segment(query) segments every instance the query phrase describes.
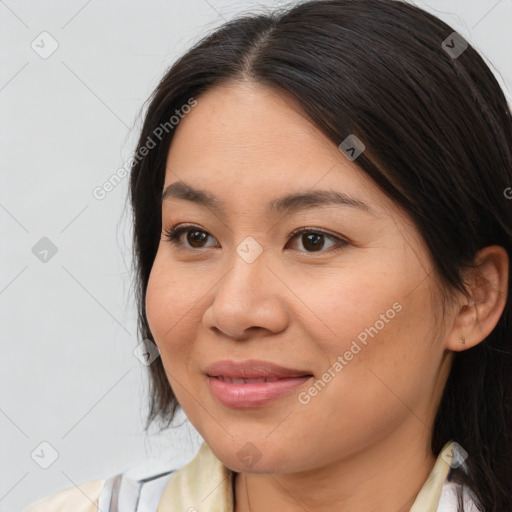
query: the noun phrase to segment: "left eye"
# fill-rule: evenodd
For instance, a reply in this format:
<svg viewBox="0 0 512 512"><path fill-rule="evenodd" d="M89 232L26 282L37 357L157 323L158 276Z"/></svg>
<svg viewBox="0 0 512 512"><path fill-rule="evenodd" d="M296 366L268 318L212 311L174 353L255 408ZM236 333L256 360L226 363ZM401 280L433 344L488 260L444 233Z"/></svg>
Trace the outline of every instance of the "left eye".
<svg viewBox="0 0 512 512"><path fill-rule="evenodd" d="M190 226L174 227L169 230L164 230L164 234L175 247L181 249L196 249L208 248L213 247L202 245L211 235L206 231ZM333 241L331 247L341 248L349 244L348 242L338 237L313 228L308 228L295 231L288 237L288 242L297 239L301 241L303 246L307 252L318 252L325 249L325 239ZM186 240L189 245L185 245L181 239L183 234L186 234Z"/></svg>
<svg viewBox="0 0 512 512"><path fill-rule="evenodd" d="M329 239L333 241L332 247L340 248L348 244L346 241L336 236L325 233L322 231L311 229L303 229L295 232L290 235L289 240L292 240L298 237L304 248L312 250L306 252L318 252L325 248L325 240Z"/></svg>

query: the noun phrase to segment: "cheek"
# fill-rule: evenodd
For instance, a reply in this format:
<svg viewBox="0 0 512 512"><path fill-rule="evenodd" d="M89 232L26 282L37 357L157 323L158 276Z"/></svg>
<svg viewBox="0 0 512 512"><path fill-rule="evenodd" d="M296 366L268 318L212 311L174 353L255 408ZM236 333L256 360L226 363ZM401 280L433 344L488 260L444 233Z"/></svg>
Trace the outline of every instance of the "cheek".
<svg viewBox="0 0 512 512"><path fill-rule="evenodd" d="M303 329L309 331L311 340L323 340L322 343L329 352L337 351L342 353L350 348L352 340L357 339L364 345L365 341L391 330L389 326L398 320L403 309L402 300L405 294L404 290L409 290L410 286L403 275L398 275L394 272L385 273L383 267L373 268L370 264L364 265L360 263L359 267L355 264L341 268L330 268L324 272L314 272L302 274L299 279L288 276L288 283L293 279L293 292L303 301L299 308L305 316L300 320Z"/></svg>
<svg viewBox="0 0 512 512"><path fill-rule="evenodd" d="M161 247L157 254L149 277L145 300L146 306L146 315L152 332L156 339L162 341L181 328L181 323L186 316L187 310L190 310L192 300L189 288L186 290L186 281L179 272L172 268L166 260L164 251Z"/></svg>
<svg viewBox="0 0 512 512"><path fill-rule="evenodd" d="M205 293L212 285L198 279L192 281L190 276L178 269L171 269L160 251L156 257L149 277L145 300L146 310L146 315L151 332L162 357L162 362L167 372L177 376L179 374L183 376L193 356L192 352L195 348L193 341L202 325Z"/></svg>
<svg viewBox="0 0 512 512"><path fill-rule="evenodd" d="M157 257L155 261L149 277L145 300L147 321L156 344L159 350L162 364L171 388L178 401L181 405L187 397L182 396L182 383L184 384L187 378L187 369L191 356L190 351L191 345L188 341L190 329L190 322L194 311L188 301L188 294L182 293L179 280L174 279L173 275L164 268Z"/></svg>
<svg viewBox="0 0 512 512"><path fill-rule="evenodd" d="M346 316L339 316L336 332L347 332L346 337L341 337L334 341L316 339L323 344L319 359L326 363L318 368L317 381L299 397L300 406L297 411L305 422L311 422L311 418L324 418L329 415L329 424L317 420L318 433L313 434L316 443L322 445L322 439L343 432L352 448L363 445L367 440L381 436L398 428L400 424L408 419L416 423L415 414L419 419L428 417L428 408L436 383L437 356L430 342L425 322L421 327L414 319L415 313L411 314L409 305L405 300L402 309L396 308L389 312L388 322L378 323L373 320L370 325L364 326L364 321ZM377 307L376 311L386 314L387 310Z"/></svg>
<svg viewBox="0 0 512 512"><path fill-rule="evenodd" d="M181 338L180 334L186 327L189 315L193 315L194 311L191 307L189 293L183 293L182 284L175 274L167 269L157 254L149 277L145 300L147 321L156 343L163 356L170 345L174 345Z"/></svg>
<svg viewBox="0 0 512 512"><path fill-rule="evenodd" d="M307 275L297 282L294 291L299 297L307 297L307 308L301 308L305 316L301 319L302 327L317 346L320 364L315 368L322 374L338 361L337 367L329 371L346 377L336 379L332 391L348 382L358 387L361 391L384 386L369 370L374 369L377 375L382 375L385 381L407 393L409 383L433 366L440 353L433 348L433 333L435 325L428 279L421 282L423 278L418 269L409 267L364 266L364 271L354 266L324 275L316 273L314 281ZM397 273L397 268L408 269Z"/></svg>
<svg viewBox="0 0 512 512"><path fill-rule="evenodd" d="M348 410L356 410L361 423L371 429L374 419L379 424L389 413L389 421L396 421L401 414L409 414L409 408L420 411L436 386L436 370L443 351L435 345L432 333L434 327L428 289L422 289L415 296L403 294L387 297L383 295L370 299L363 313L341 316L338 325L343 334L342 342L338 341L336 348L333 343L325 349L331 354L330 362L341 361L340 371L329 397L325 396L327 401L336 401L341 397ZM364 403L366 410L359 408ZM400 300L391 301L398 296Z"/></svg>
<svg viewBox="0 0 512 512"><path fill-rule="evenodd" d="M170 293L166 293L169 289L166 282L166 276L160 270L160 266L157 258L154 263L149 277L145 300L146 315L149 327L158 346L165 331L165 315L166 305L170 297Z"/></svg>

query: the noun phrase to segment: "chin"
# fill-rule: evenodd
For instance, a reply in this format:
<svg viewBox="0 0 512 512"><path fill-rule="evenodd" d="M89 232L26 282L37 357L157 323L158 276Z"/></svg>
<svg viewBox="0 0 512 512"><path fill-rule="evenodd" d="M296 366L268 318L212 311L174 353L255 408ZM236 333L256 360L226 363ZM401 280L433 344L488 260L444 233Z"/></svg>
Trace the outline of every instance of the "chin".
<svg viewBox="0 0 512 512"><path fill-rule="evenodd" d="M291 449L288 452L282 444L278 449L267 440L250 442L244 435L241 439L232 439L227 435L225 441L221 444L217 441L210 442L205 439L209 447L219 460L232 471L237 472L260 474L269 473L286 473L292 471L296 464L293 460L290 460L290 455L297 453Z"/></svg>

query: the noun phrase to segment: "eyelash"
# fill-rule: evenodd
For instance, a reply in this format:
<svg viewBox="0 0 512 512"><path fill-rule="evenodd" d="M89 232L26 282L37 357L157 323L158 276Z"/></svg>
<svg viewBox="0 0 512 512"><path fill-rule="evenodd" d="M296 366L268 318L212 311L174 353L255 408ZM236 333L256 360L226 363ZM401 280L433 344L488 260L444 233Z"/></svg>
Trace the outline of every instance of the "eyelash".
<svg viewBox="0 0 512 512"><path fill-rule="evenodd" d="M183 243L179 241L181 234L190 231L198 231L211 236L208 232L201 229L193 225L182 225L178 227L175 225L164 230L164 234L169 242L178 249L183 250L197 251L203 249L211 249L211 247L199 248L192 248L186 247ZM300 251L309 254L322 253L339 250L350 244L346 240L326 232L320 229L312 228L301 228L292 232L288 237L287 244L297 236L306 233L320 234L336 242L336 245L327 250L313 251Z"/></svg>

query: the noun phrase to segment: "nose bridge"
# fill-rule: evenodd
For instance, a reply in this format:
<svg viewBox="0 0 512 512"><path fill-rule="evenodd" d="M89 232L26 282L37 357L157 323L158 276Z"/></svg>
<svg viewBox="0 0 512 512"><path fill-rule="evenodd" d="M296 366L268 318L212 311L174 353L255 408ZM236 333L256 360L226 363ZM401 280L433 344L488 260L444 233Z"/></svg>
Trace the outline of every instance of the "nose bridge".
<svg viewBox="0 0 512 512"><path fill-rule="evenodd" d="M247 292L252 294L254 291L259 290L265 293L263 287L254 285L258 284L262 284L264 280L263 276L266 270L268 273L267 262L267 251L263 251L263 246L252 236L246 236L235 248L231 260L232 265L229 273L226 277L229 282L228 288L235 291L242 293Z"/></svg>
<svg viewBox="0 0 512 512"><path fill-rule="evenodd" d="M270 269L272 265L269 257L272 251L263 250L263 246L253 236L246 236L227 257L226 273L220 281L215 289L212 302L205 312L203 320L205 327L214 328L235 339L247 339L250 328L260 328L275 333L279 332L286 328L288 321L287 307L283 304L279 289L282 285Z"/></svg>

